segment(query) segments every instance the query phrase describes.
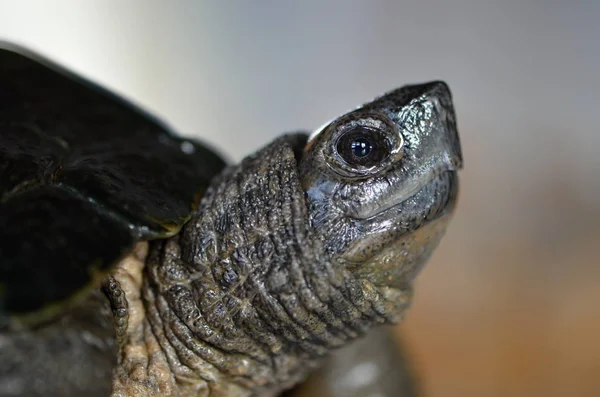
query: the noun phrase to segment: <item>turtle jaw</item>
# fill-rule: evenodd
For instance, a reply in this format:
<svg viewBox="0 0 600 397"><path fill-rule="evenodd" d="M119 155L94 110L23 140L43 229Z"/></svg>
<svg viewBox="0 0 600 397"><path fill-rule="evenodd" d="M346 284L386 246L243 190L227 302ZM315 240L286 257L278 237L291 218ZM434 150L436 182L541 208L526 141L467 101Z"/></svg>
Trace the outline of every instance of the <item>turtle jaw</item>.
<svg viewBox="0 0 600 397"><path fill-rule="evenodd" d="M337 259L358 277L366 279L378 286L386 286L396 288L404 288L410 284L429 258L443 236L455 208L458 190L458 176L456 171L448 170L434 177L417 192L365 219L354 219L349 223L356 225L353 233L355 237L339 255Z"/></svg>

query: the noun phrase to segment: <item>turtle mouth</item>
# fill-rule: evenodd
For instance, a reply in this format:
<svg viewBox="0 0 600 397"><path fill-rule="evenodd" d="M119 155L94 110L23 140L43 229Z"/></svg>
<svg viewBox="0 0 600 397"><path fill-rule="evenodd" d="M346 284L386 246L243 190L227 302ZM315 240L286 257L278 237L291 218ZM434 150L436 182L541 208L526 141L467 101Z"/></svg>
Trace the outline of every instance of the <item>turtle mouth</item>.
<svg viewBox="0 0 600 397"><path fill-rule="evenodd" d="M411 184L404 188L399 190L383 202L379 203L376 207L365 210L355 214L352 218L363 221L381 217L389 213L400 215L407 210L415 210L421 207L424 212L429 216L433 212L442 212L451 201L456 196L455 192L457 183L457 171L452 169L447 169L432 174L429 178L422 178L422 180Z"/></svg>

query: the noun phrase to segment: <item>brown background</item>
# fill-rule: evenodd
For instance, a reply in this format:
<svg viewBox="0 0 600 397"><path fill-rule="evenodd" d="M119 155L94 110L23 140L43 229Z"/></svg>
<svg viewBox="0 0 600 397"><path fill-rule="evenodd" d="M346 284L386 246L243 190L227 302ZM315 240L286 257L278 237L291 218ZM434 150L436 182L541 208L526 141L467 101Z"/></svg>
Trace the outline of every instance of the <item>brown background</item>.
<svg viewBox="0 0 600 397"><path fill-rule="evenodd" d="M531 185L531 204L521 209L514 227L504 232L498 231L498 224L486 221L485 211L494 211L494 207L477 202L478 186L473 175L476 171L466 167L461 204L449 233L418 282L416 302L401 329L402 335L411 348L425 382L426 396L600 396L600 344L598 339L600 334L600 274L599 257L600 233L598 207L586 208L568 188L568 175L561 175L561 169L549 176L546 185L540 181Z"/></svg>
<svg viewBox="0 0 600 397"><path fill-rule="evenodd" d="M600 198L600 46L600 1L418 1L245 1L207 2L189 0L162 2L145 0L89 2L74 0L0 2L0 38L21 42L128 96L163 117L182 133L202 137L237 160L287 129L312 128L382 92L405 83L444 78L453 90L465 157L460 204L449 233L419 279L415 304L402 328L420 367L429 397L521 396L574 397L600 396Z"/></svg>

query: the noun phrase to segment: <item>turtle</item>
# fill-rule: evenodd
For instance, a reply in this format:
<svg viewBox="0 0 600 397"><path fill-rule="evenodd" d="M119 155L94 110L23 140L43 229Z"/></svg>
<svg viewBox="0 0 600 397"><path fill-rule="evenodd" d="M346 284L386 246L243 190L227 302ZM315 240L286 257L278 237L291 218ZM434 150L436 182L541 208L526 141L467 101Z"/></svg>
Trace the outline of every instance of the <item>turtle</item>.
<svg viewBox="0 0 600 397"><path fill-rule="evenodd" d="M386 325L401 321L412 301L414 280L443 237L456 207L462 156L451 92L442 80L413 84L391 90L310 132L290 130L234 165L207 142L178 135L160 120L129 101L25 48L5 43L0 48L0 396L143 396L268 397L291 393L298 384L314 378L337 380L353 361L384 355L393 374L378 382L392 386L380 396L399 395L400 379L411 378L388 343ZM313 396L365 396L361 385L345 385L326 391L324 385L312 390Z"/></svg>

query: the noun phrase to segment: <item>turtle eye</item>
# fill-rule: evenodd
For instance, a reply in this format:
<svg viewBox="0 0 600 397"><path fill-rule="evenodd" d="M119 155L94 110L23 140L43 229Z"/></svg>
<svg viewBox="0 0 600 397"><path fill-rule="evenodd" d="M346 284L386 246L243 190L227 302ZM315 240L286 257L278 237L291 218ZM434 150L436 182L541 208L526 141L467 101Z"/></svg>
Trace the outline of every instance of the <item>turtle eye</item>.
<svg viewBox="0 0 600 397"><path fill-rule="evenodd" d="M340 157L349 165L353 167L372 167L378 165L389 156L390 152L389 144L381 132L371 128L360 126L349 130L341 135L337 141L336 150Z"/></svg>

